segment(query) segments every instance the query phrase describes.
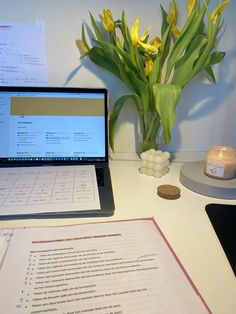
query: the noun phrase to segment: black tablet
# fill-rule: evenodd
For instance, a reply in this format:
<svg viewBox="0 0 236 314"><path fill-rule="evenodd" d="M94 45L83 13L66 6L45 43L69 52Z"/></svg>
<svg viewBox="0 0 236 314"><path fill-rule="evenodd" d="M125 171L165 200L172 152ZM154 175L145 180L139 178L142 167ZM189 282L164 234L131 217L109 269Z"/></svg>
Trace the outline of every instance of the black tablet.
<svg viewBox="0 0 236 314"><path fill-rule="evenodd" d="M236 277L236 205L224 204L215 204L213 203L206 206L206 211L211 222L213 226L217 236L222 246L232 268Z"/></svg>

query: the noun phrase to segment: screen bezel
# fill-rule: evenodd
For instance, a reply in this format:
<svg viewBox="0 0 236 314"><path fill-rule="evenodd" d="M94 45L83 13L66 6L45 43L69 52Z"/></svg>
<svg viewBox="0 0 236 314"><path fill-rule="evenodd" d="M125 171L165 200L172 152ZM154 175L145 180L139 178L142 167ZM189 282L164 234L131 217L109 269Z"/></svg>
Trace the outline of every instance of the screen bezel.
<svg viewBox="0 0 236 314"><path fill-rule="evenodd" d="M46 87L12 86L0 86L0 92L26 92L49 93L47 92L58 93L100 93L104 94L104 109L105 145L105 156L101 158L93 157L87 159L77 160L49 160L51 161L43 160L29 160L25 161L17 160L7 160L11 157L5 158L0 157L0 167L14 167L37 166L47 166L70 165L93 164L101 164L108 163L108 109L107 105L108 93L107 89L103 88L91 88L69 87Z"/></svg>

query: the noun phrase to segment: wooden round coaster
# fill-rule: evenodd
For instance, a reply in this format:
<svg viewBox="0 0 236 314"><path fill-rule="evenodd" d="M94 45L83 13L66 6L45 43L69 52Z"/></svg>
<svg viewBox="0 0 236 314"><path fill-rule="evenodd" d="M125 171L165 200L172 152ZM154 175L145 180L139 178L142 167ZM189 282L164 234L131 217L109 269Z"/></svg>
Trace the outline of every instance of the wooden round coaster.
<svg viewBox="0 0 236 314"><path fill-rule="evenodd" d="M176 186L168 184L164 184L157 187L157 192L158 196L159 196L165 199L172 200L178 199L180 196L180 194L181 190Z"/></svg>

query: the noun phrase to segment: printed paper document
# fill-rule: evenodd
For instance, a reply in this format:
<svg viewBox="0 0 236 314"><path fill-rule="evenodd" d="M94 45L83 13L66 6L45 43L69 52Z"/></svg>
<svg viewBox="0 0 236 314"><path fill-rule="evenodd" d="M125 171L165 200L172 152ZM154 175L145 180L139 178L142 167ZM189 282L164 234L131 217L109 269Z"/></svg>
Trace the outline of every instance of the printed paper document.
<svg viewBox="0 0 236 314"><path fill-rule="evenodd" d="M66 227L38 228L32 228L9 230L2 230L2 237L4 236L8 245L5 251L0 270L0 296L1 312L11 314L37 314L41 313L72 314L88 313L109 314L155 314L159 313L192 314L211 313L208 308L189 279L167 243L155 222L151 219L136 220L86 224Z"/></svg>
<svg viewBox="0 0 236 314"><path fill-rule="evenodd" d="M3 168L0 168L0 215L12 215L29 214L48 213L67 212L81 210L101 209L98 190L96 175L94 166L58 166L52 167L47 167Z"/></svg>
<svg viewBox="0 0 236 314"><path fill-rule="evenodd" d="M0 85L7 86L46 86L48 83L47 75L46 58L44 34L43 23L22 23L0 22Z"/></svg>

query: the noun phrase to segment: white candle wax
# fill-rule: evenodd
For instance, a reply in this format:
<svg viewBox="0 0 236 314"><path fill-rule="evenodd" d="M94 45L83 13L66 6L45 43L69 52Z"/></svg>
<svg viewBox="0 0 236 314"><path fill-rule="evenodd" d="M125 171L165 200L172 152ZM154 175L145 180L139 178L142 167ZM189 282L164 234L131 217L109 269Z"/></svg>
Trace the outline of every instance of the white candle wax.
<svg viewBox="0 0 236 314"><path fill-rule="evenodd" d="M235 174L236 164L236 151L234 148L225 146L213 146L209 148L208 153L205 159L205 169L204 171L206 175L219 179L221 179L225 180L234 178Z"/></svg>

